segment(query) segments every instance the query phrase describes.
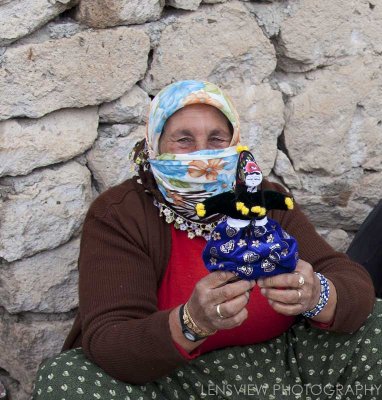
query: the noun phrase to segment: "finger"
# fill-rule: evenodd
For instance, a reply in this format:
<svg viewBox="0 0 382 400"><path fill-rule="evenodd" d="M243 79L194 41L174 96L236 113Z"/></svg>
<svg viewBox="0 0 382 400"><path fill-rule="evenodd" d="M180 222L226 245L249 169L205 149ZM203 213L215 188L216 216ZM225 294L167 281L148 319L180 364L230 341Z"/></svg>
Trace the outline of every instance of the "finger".
<svg viewBox="0 0 382 400"><path fill-rule="evenodd" d="M293 287L297 288L300 287L306 283L309 285L314 283L314 273L313 268L311 264L303 260L299 259L296 266L294 272L281 274L275 276L264 278L260 278L257 282L260 287ZM301 280L301 275L305 279Z"/></svg>
<svg viewBox="0 0 382 400"><path fill-rule="evenodd" d="M287 304L301 304L304 300L304 293L302 289L287 289L283 290L270 288L262 288L261 293L270 300Z"/></svg>
<svg viewBox="0 0 382 400"><path fill-rule="evenodd" d="M207 287L212 289L220 287L226 284L231 280L237 277L234 273L227 271L214 271L216 272L212 272L203 278L200 282Z"/></svg>
<svg viewBox="0 0 382 400"><path fill-rule="evenodd" d="M313 279L312 274L308 275L302 273L298 271L294 271L290 273L285 273L270 277L264 278L260 278L256 283L261 287L268 288L272 287L277 288L299 288L308 283L310 284Z"/></svg>
<svg viewBox="0 0 382 400"><path fill-rule="evenodd" d="M313 266L309 263L305 261L300 259L297 264L294 272L301 275L310 282L310 278L313 277L314 273Z"/></svg>
<svg viewBox="0 0 382 400"><path fill-rule="evenodd" d="M215 328L220 330L223 329L230 329L239 326L246 320L248 316L248 312L246 308L243 308L240 312L235 315L234 316L222 319L219 318L215 320Z"/></svg>
<svg viewBox="0 0 382 400"><path fill-rule="evenodd" d="M233 299L241 295L250 290L256 285L256 281L252 280L253 281L243 280L239 280L239 281L216 288L210 292L210 299L215 305L223 303Z"/></svg>
<svg viewBox="0 0 382 400"><path fill-rule="evenodd" d="M222 303L219 305L219 309L220 313L224 318L223 319L229 318L237 314L247 305L248 301L248 297L245 291L245 293L227 302ZM221 320L221 316L217 313L216 314ZM216 309L217 305L215 308Z"/></svg>
<svg viewBox="0 0 382 400"><path fill-rule="evenodd" d="M221 285L217 287L225 286L223 285L227 284L230 284L235 282L241 280L241 278L235 275L234 276L224 283Z"/></svg>
<svg viewBox="0 0 382 400"><path fill-rule="evenodd" d="M299 259L296 266L295 270L296 272L307 273L307 276L311 270L313 273L313 268L311 264L301 259Z"/></svg>
<svg viewBox="0 0 382 400"><path fill-rule="evenodd" d="M281 302L277 302L269 299L269 303L274 310L279 313L285 315L289 316L296 315L300 314L303 310L304 306L300 304L286 304Z"/></svg>
<svg viewBox="0 0 382 400"><path fill-rule="evenodd" d="M293 287L298 287L298 278L297 274L291 273L284 273L279 275L263 278L258 279L257 283L260 288L268 288L275 287L273 288L280 287L278 288Z"/></svg>

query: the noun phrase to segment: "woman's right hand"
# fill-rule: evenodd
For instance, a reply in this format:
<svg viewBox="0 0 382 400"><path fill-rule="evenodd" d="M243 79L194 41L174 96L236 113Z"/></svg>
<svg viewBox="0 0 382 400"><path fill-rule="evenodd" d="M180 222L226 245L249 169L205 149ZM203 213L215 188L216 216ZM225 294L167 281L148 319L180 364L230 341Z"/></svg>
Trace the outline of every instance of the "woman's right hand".
<svg viewBox="0 0 382 400"><path fill-rule="evenodd" d="M226 329L230 329L240 325L244 322L248 315L246 307L249 299L249 291L255 286L256 281L237 280L231 281L237 277L233 273L222 271L216 271L209 274L198 281L187 303L189 313L198 327L205 331L212 332L216 330ZM180 305L169 313L169 322L172 339L188 352L190 352L200 345L205 339L195 342L190 341L183 335L179 317L179 311ZM219 309L220 313L224 318L219 316L217 308L220 305Z"/></svg>
<svg viewBox="0 0 382 400"><path fill-rule="evenodd" d="M249 281L240 279L230 282L236 277L232 272L216 271L209 274L198 281L187 303L189 312L195 323L204 330L209 331L234 328L240 325L244 322L248 315L246 307L249 299L250 290L256 285L256 280ZM218 311L220 311L220 317Z"/></svg>

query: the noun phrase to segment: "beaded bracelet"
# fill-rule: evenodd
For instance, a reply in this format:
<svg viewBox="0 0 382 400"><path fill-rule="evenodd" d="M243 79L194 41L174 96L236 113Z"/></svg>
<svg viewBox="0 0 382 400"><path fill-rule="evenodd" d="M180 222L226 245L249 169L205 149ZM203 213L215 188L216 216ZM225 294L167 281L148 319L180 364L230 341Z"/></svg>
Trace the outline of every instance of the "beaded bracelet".
<svg viewBox="0 0 382 400"><path fill-rule="evenodd" d="M318 302L316 306L312 309L308 311L302 313L303 316L307 318L311 318L319 314L323 309L326 305L329 299L330 290L328 281L323 275L319 273L315 273L319 279L320 281L320 297Z"/></svg>

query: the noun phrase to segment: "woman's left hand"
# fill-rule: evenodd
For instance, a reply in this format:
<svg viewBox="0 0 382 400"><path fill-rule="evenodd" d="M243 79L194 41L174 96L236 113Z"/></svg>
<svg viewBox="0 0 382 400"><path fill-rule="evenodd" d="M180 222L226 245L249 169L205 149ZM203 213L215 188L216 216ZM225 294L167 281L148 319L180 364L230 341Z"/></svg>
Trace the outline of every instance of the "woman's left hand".
<svg viewBox="0 0 382 400"><path fill-rule="evenodd" d="M318 303L320 295L320 281L314 272L311 264L299 259L295 271L291 273L287 273L265 278L261 278L256 282L261 289L261 293L268 299L269 303L275 311L285 315L297 315L314 308Z"/></svg>

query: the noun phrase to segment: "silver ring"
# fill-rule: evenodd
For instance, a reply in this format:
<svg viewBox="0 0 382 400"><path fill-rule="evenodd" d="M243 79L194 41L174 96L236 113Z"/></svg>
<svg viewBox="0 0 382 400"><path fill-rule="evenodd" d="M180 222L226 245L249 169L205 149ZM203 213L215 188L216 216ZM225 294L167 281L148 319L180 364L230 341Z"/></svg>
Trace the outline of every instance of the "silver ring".
<svg viewBox="0 0 382 400"><path fill-rule="evenodd" d="M220 308L221 304L218 304L216 307L216 311L218 316L220 316L218 317L222 319L226 318L221 314Z"/></svg>
<svg viewBox="0 0 382 400"><path fill-rule="evenodd" d="M298 283L300 287L304 285L305 281L304 277L302 276L304 275L300 275L298 281Z"/></svg>

